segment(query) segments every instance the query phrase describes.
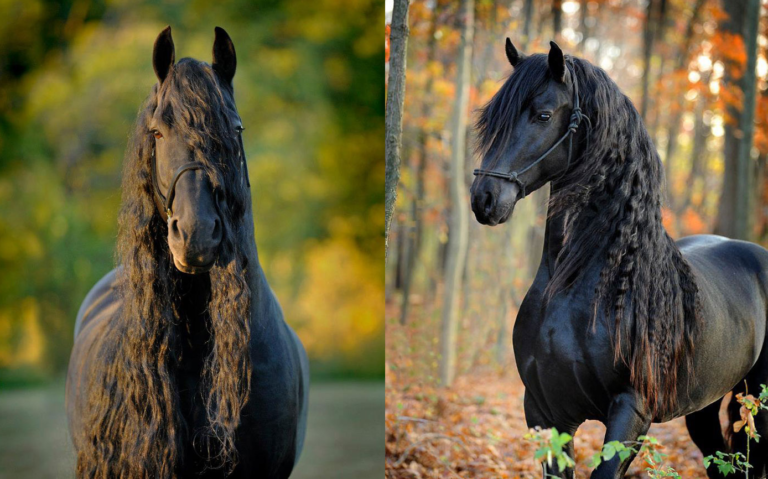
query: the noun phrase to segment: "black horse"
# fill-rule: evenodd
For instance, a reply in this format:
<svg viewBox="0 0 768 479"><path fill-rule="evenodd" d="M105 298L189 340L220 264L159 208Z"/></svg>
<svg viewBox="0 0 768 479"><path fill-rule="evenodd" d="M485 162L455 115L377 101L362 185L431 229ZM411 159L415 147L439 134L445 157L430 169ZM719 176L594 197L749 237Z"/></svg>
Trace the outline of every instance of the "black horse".
<svg viewBox="0 0 768 479"><path fill-rule="evenodd" d="M768 251L754 244L708 235L689 237L674 243L661 224L662 168L658 154L636 109L605 72L584 60L566 56L554 42L548 55L523 56L507 39L506 54L515 71L481 112L477 125L481 165L471 189L472 208L479 223L493 226L508 220L518 200L549 182L551 193L544 248L539 270L520 308L514 329L513 341L518 370L526 388L524 404L528 426L554 427L572 434L587 419L597 419L606 425L605 441L633 441L648 431L650 424L685 416L691 437L705 455L730 449L721 432L718 414L722 397L734 389L758 392L760 384L768 383L768 345L765 340L768 300ZM634 457L621 462L618 456L598 466L592 478L620 478ZM767 474L768 440L752 445L753 478ZM768 413L756 416L757 431L768 434ZM744 433L733 436L732 448L744 452L746 446ZM545 474L573 478L573 471L545 470Z"/></svg>
<svg viewBox="0 0 768 479"><path fill-rule="evenodd" d="M288 477L301 453L306 428L309 366L303 346L288 325L260 267L255 243L251 197L241 134L243 127L235 105L232 81L237 64L233 42L224 30L216 27L212 65L187 58L176 63L170 26L157 36L152 61L158 80L141 113L125 160L118 242L118 265L89 292L78 315L67 381L67 413L77 456L77 476L86 478Z"/></svg>

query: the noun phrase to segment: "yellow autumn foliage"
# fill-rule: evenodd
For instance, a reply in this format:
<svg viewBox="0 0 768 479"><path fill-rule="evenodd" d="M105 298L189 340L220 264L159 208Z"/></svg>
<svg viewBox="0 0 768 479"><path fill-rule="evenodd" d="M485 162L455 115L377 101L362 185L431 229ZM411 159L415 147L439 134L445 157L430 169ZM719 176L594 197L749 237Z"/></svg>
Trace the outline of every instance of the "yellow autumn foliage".
<svg viewBox="0 0 768 479"><path fill-rule="evenodd" d="M297 331L311 358L327 361L337 359L347 362L364 360L378 366L380 371L383 363L383 345L381 345L384 325L383 281L380 265L371 263L370 257L362 254L350 239L335 237L310 246L306 254L306 275L295 305L286 305L286 313L297 315L295 323ZM379 357L370 357L372 347L381 349L382 353Z"/></svg>

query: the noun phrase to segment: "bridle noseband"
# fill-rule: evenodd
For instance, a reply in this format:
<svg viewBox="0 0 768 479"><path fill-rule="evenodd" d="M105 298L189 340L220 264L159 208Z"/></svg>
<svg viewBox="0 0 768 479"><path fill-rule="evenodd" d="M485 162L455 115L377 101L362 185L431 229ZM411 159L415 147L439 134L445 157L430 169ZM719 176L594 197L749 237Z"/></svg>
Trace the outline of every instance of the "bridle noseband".
<svg viewBox="0 0 768 479"><path fill-rule="evenodd" d="M173 215L172 204L175 194L176 185L181 176L187 171L202 170L206 170L207 166L200 162L191 162L181 165L176 171L170 184L167 195L163 195L160 189L157 175L155 147L153 144L151 158L151 169L152 181L154 188L154 202L160 214L167 223L171 220ZM246 182L246 186L250 187L242 137L242 127L238 132L238 141L240 157L240 164Z"/></svg>
<svg viewBox="0 0 768 479"><path fill-rule="evenodd" d="M568 155L567 163L563 176L569 169L572 155L573 137L580 125L582 120L586 120L591 130L591 122L587 116L583 115L579 103L578 84L572 63L570 59L568 69L571 75L573 86L573 106L567 131L545 152L534 161L521 169L507 173L493 170L475 169L473 173L476 176L500 178L517 184L520 188L521 192L521 198L526 196L526 185L519 177L532 168L543 160L548 156L563 142L569 138Z"/></svg>

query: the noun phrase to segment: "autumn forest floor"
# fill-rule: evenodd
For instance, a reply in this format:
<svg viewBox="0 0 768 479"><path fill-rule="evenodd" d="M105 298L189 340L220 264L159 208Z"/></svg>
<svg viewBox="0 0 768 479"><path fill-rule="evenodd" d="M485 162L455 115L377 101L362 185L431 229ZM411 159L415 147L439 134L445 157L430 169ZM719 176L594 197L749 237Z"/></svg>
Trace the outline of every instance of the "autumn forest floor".
<svg viewBox="0 0 768 479"><path fill-rule="evenodd" d="M415 307L406 326L399 325L397 308L390 304L387 309L386 344L387 365L386 386L386 479L449 478L541 478L540 468L533 458L535 446L523 437L527 432L523 409L523 386L511 358L505 368L471 359L477 354L459 348L459 375L451 388L439 388L436 381L438 341L437 314ZM692 442L682 418L663 424L654 424L649 433L661 442L668 457L665 464L674 467L684 479L706 478L701 453ZM589 421L582 425L575 436L576 478L589 477L590 470L587 466L592 456L601 447L605 429L598 421ZM627 477L634 478L646 477L643 461L635 460ZM461 343L473 326L463 321L459 334ZM473 364L463 369L461 364ZM492 348L490 341L484 349Z"/></svg>

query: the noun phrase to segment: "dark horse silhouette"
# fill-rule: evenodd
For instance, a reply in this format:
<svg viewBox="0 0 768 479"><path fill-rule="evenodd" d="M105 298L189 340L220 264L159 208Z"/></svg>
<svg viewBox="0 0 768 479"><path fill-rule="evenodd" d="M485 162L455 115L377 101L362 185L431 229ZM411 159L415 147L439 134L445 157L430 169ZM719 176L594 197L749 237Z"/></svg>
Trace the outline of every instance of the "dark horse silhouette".
<svg viewBox="0 0 768 479"><path fill-rule="evenodd" d="M472 208L479 223L493 226L508 220L518 199L550 182L551 194L543 253L538 272L520 308L513 334L516 363L525 387L524 407L528 426L554 427L572 434L587 419L597 419L606 425L605 441L633 441L648 431L650 424L685 416L691 437L705 455L728 450L717 419L722 397L734 389L758 392L760 383L768 383L768 348L766 344L766 317L768 310L768 251L757 245L710 235L687 237L675 243L663 229L661 214L662 169L658 154L636 109L605 72L584 60L565 56L554 42L548 55L523 56L507 39L506 54L515 71L481 112L478 121L478 149L483 161L471 189ZM592 478L620 478L634 457L621 462L617 455L594 470ZM765 477L768 442L752 444L753 477ZM756 416L757 431L768 434L768 413ZM545 474L573 478L573 470L544 469ZM745 451L744 433L732 437L735 450ZM719 477L713 467L709 477Z"/></svg>
<svg viewBox="0 0 768 479"><path fill-rule="evenodd" d="M236 67L235 47L225 31L216 27L212 65L188 58L176 62L170 26L157 36L152 63L159 80L140 113L124 167L118 241L118 265L89 292L78 315L67 381L67 413L77 456L77 476L86 478L288 477L301 453L306 428L309 366L303 346L288 325L260 267L255 241L251 198L241 135L243 127L235 106L232 82Z"/></svg>

